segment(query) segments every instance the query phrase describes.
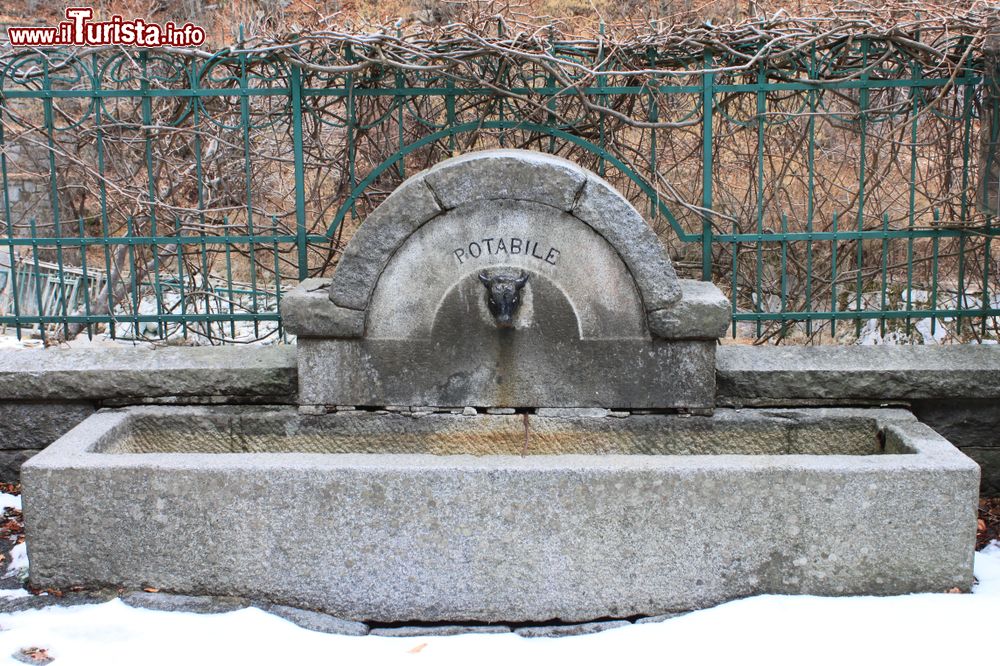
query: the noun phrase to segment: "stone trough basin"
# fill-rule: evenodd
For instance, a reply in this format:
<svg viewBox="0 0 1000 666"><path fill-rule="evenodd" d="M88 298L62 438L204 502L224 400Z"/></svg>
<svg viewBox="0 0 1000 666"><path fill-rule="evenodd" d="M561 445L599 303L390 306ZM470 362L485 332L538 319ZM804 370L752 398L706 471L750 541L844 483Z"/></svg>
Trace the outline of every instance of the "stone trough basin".
<svg viewBox="0 0 1000 666"><path fill-rule="evenodd" d="M247 597L322 610L347 618L380 622L515 622L573 621L661 614L759 593L821 594L894 594L971 587L978 466L906 411L886 409L717 410L712 417L658 414L590 416L567 409L508 415L408 414L354 411L308 416L286 407L168 407L103 409L25 464L22 472L32 583L39 587L106 586Z"/></svg>

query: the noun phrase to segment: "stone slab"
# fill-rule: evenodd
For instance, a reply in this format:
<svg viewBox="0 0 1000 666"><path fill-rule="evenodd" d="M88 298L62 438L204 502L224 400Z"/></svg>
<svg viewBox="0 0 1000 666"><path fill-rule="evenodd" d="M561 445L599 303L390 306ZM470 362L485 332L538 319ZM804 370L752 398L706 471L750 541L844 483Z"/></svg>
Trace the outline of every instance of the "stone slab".
<svg viewBox="0 0 1000 666"><path fill-rule="evenodd" d="M724 336L731 323L731 306L723 293L712 283L693 280L679 280L681 291L681 298L668 308L647 312L647 320L651 333L658 337L668 339L709 339L714 340Z"/></svg>
<svg viewBox="0 0 1000 666"><path fill-rule="evenodd" d="M78 592L63 592L62 596L56 596L51 594L16 597L0 597L0 613L11 613L39 609L56 606L61 607L67 607L83 605L102 604L116 598L117 593L114 589L96 591Z"/></svg>
<svg viewBox="0 0 1000 666"><path fill-rule="evenodd" d="M605 621L575 624L532 626L515 629L516 634L525 638L554 638L572 636L587 635L631 625L630 621L623 620Z"/></svg>
<svg viewBox="0 0 1000 666"><path fill-rule="evenodd" d="M274 604L266 604L261 606L262 610L287 620L302 628L323 633L353 636L363 636L369 634L369 627L364 623L346 620L322 613L293 607Z"/></svg>
<svg viewBox="0 0 1000 666"><path fill-rule="evenodd" d="M94 404L83 402L40 402L0 401L0 451L6 451L22 449L41 449L57 439L95 411Z"/></svg>
<svg viewBox="0 0 1000 666"><path fill-rule="evenodd" d="M511 632L511 628L504 625L427 625L423 626L408 626L375 628L370 631L371 635L388 637L451 636L469 634L502 634Z"/></svg>
<svg viewBox="0 0 1000 666"><path fill-rule="evenodd" d="M583 417L596 418L604 418L610 416L610 410L601 408L547 408L543 407L536 410L536 415L540 417L553 418L579 418Z"/></svg>
<svg viewBox="0 0 1000 666"><path fill-rule="evenodd" d="M497 339L497 348L475 347L476 339L469 336L456 338L452 344L403 340L340 340L302 339L298 340L299 403L307 405L355 405L378 406L398 404L449 407L565 407L710 409L715 403L715 388L712 381L716 343L697 341L590 340L573 341L514 336Z"/></svg>
<svg viewBox="0 0 1000 666"><path fill-rule="evenodd" d="M579 165L559 157L533 151L501 149L475 152L449 159L435 165L425 173L425 179L443 206L449 209L471 201L498 200L525 201L545 203L564 211L569 211L586 179L586 172Z"/></svg>
<svg viewBox="0 0 1000 666"><path fill-rule="evenodd" d="M157 592L143 592L127 593L121 597L121 601L127 605L134 607L161 611L198 613L203 614L226 613L249 607L250 603L243 599L226 596L202 595L198 596Z"/></svg>
<svg viewBox="0 0 1000 666"><path fill-rule="evenodd" d="M913 346L824 346L820 347L721 345L717 353L717 381L720 401L736 404L743 399L768 398L778 401L789 398L887 400L948 399L967 398L979 399L1000 397L1000 346L983 345Z"/></svg>
<svg viewBox="0 0 1000 666"><path fill-rule="evenodd" d="M94 451L121 437L134 417L157 413L173 422L234 413L231 408L142 407L96 413L24 466L24 503L33 584L41 586L151 585L185 594L226 594L318 609L346 619L381 622L506 623L577 622L668 613L755 594L888 595L970 588L979 472L975 464L910 414L896 410L810 410L810 418L874 420L891 455L613 455L511 456L352 454L113 454ZM737 431L762 419L793 421L803 415L795 410L721 410L713 417L671 417L677 420L728 421ZM273 432L285 432L299 417L293 407L274 411Z"/></svg>
<svg viewBox="0 0 1000 666"><path fill-rule="evenodd" d="M635 620L635 624L657 624L687 614L688 611L677 611L655 616L648 616L639 618Z"/></svg>
<svg viewBox="0 0 1000 666"><path fill-rule="evenodd" d="M277 402L293 402L296 390L295 347L281 345L250 348L236 345L223 347L173 347L155 350L132 348L21 350L0 352L0 400L41 401L101 400L110 398L225 395L270 396Z"/></svg>
<svg viewBox="0 0 1000 666"><path fill-rule="evenodd" d="M365 320L365 311L336 306L329 298L330 279L311 278L301 282L298 286L283 296L281 304L282 324L287 331L299 337L314 337L343 338L360 337L364 334Z"/></svg>

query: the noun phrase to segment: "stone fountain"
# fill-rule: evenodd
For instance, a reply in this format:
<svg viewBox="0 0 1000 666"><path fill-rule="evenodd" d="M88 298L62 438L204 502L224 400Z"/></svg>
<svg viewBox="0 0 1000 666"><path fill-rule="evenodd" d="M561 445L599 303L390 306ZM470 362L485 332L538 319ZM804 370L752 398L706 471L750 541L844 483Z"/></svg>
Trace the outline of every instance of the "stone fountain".
<svg viewBox="0 0 1000 666"><path fill-rule="evenodd" d="M908 412L892 409L715 409L715 346L729 323L729 304L712 284L678 279L663 247L637 211L609 184L571 162L527 151L490 151L453 158L407 180L358 228L331 279L304 280L282 303L285 325L298 336L299 406L135 407L99 411L24 466L22 473L32 580L35 585L149 587L189 594L229 594L323 610L346 618L382 622L545 622L658 615L758 593L888 594L970 588L979 472L976 465Z"/></svg>

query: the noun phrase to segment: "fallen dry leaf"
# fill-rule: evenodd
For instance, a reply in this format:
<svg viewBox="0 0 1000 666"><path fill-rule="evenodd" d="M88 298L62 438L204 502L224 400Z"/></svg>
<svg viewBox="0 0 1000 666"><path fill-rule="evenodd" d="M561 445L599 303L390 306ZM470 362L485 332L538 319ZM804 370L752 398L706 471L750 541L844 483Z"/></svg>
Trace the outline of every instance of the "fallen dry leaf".
<svg viewBox="0 0 1000 666"><path fill-rule="evenodd" d="M149 593L156 593L160 591L159 588L151 587L142 587L143 591Z"/></svg>
<svg viewBox="0 0 1000 666"><path fill-rule="evenodd" d="M429 644L425 642L420 644L409 650L408 649L408 653L414 654L418 653L424 649L424 648Z"/></svg>
<svg viewBox="0 0 1000 666"><path fill-rule="evenodd" d="M48 653L46 648L34 647L23 648L19 651L21 656L27 659L21 659L21 661L27 661L27 663L48 664L54 660Z"/></svg>

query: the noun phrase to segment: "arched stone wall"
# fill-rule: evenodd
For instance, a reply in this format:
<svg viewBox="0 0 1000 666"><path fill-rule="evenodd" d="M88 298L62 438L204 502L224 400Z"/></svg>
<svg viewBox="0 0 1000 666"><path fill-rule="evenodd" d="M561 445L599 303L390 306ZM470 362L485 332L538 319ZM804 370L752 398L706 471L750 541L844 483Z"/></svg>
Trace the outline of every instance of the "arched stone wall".
<svg viewBox="0 0 1000 666"><path fill-rule="evenodd" d="M533 203L549 207L584 224L614 249L634 282L646 313L670 308L681 298L681 287L665 250L638 211L607 182L576 164L554 156L522 150L498 150L472 153L445 161L407 180L369 216L354 235L336 269L329 291L331 301L342 309L367 310L380 278L393 257L414 233L430 221L461 207L469 207L476 203L501 201ZM546 216L538 216L537 224L546 225ZM547 219L561 219L557 214Z"/></svg>

